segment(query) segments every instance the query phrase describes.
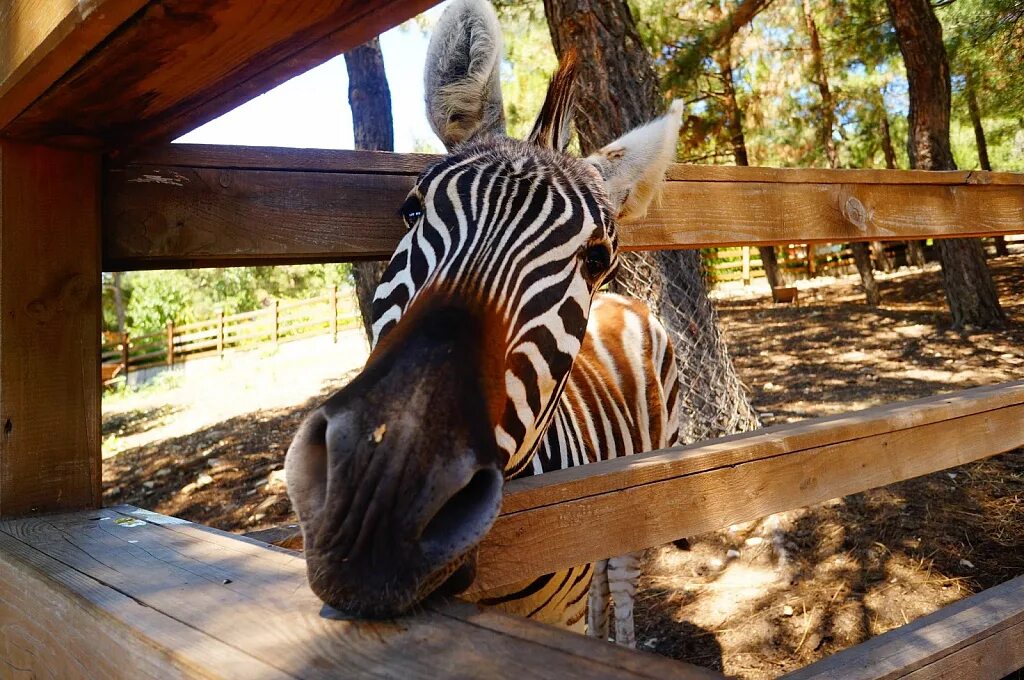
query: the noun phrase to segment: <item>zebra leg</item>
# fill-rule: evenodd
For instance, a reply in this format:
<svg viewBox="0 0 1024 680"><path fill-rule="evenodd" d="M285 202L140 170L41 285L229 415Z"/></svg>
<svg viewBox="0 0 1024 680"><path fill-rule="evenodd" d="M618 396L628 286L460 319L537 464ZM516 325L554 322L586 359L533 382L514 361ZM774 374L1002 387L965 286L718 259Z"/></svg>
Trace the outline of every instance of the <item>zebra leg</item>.
<svg viewBox="0 0 1024 680"><path fill-rule="evenodd" d="M634 623L634 605L635 595L640 574L640 553L632 553L608 559L607 576L608 586L614 607L615 633L615 640L617 644L632 648L636 646Z"/></svg>
<svg viewBox="0 0 1024 680"><path fill-rule="evenodd" d="M608 573L608 560L601 560L593 563L594 570L589 591L587 614L587 635L607 641L609 633L609 611L610 597Z"/></svg>

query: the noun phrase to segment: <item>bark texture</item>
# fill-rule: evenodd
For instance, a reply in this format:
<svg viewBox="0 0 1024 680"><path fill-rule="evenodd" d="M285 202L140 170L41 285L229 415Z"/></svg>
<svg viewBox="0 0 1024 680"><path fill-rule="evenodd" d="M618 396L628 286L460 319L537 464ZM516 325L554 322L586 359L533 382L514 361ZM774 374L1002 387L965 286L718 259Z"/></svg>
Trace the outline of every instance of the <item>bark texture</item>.
<svg viewBox="0 0 1024 680"><path fill-rule="evenodd" d="M948 59L942 39L942 29L929 0L886 0L906 67L909 86L908 152L912 168L928 170L956 170L951 150L949 132L950 127L951 87ZM1005 319L984 255L980 240L976 239L942 239L937 241L942 267L942 278L954 326L996 327L1002 325Z"/></svg>
<svg viewBox="0 0 1024 680"><path fill-rule="evenodd" d="M743 386L735 372L714 309L708 297L699 253L693 249L624 255L617 285L623 292L643 299L661 316L673 337L680 362L681 440L692 441L755 428L759 425ZM652 60L641 42L631 13L625 0L544 0L550 35L559 58L571 48L576 51L580 68L578 95L574 118L583 154L589 153L661 113L662 107Z"/></svg>
<svg viewBox="0 0 1024 680"><path fill-rule="evenodd" d="M346 53L345 58L349 81L348 97L352 113L355 148L360 150L393 151L393 125L390 92L378 38L374 39ZM386 267L386 262L355 262L352 267L360 313L367 337L372 341L372 304L373 296Z"/></svg>

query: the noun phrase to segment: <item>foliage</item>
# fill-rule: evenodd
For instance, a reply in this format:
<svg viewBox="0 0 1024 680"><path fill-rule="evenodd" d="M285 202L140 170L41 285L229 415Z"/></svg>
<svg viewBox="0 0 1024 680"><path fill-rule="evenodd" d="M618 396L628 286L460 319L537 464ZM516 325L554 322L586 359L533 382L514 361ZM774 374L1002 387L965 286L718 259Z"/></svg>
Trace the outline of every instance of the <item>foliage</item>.
<svg viewBox="0 0 1024 680"><path fill-rule="evenodd" d="M350 286L350 266L342 264L248 267L170 271L127 272L123 277L127 331L134 335L158 332L170 321L178 324L213 317L220 308L227 314L256 310L268 305L272 299L299 299L318 295L332 285ZM116 330L116 314L113 301L112 278L107 278L104 290L104 321L106 329Z"/></svg>

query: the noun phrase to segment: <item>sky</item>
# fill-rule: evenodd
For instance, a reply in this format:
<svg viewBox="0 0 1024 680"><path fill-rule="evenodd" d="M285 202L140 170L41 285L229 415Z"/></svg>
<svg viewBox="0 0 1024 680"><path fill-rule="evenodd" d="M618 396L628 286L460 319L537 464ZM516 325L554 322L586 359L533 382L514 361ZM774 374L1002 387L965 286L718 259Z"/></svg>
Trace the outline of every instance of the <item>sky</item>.
<svg viewBox="0 0 1024 680"><path fill-rule="evenodd" d="M344 149L353 149L352 119L347 97L348 79L343 55L339 56L244 104L230 112L180 137L176 142L191 143ZM440 152L444 149L427 122L423 101L423 72L429 35L414 22L408 22L381 35L381 46L391 93L395 135L395 152L427 151ZM447 3L443 3L426 12L427 23L433 24Z"/></svg>

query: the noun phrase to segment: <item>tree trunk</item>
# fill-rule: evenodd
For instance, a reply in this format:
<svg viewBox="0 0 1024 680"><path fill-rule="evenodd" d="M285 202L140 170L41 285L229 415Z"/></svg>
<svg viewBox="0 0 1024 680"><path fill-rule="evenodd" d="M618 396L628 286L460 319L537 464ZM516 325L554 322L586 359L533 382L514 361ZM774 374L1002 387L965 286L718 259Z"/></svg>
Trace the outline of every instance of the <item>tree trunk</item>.
<svg viewBox="0 0 1024 680"><path fill-rule="evenodd" d="M884 95L879 97L879 106L881 113L881 143L887 169L897 169L896 153L892 141L889 119L885 106ZM890 272L894 270L895 266L894 260L886 254L884 243L876 241L871 244L875 252L877 262L883 271Z"/></svg>
<svg viewBox="0 0 1024 680"><path fill-rule="evenodd" d="M909 87L908 152L912 168L928 170L955 170L956 166L951 152L949 131L950 123L951 89L948 61L942 38L942 29L929 0L887 0L906 68ZM942 267L942 276L954 326L996 327L1002 325L1005 320L979 239L942 239L937 241Z"/></svg>
<svg viewBox="0 0 1024 680"><path fill-rule="evenodd" d="M870 252L867 243L863 242L851 243L852 250L857 268L860 274L865 293L867 303L871 306L878 306L881 301L879 288L873 274Z"/></svg>
<svg viewBox="0 0 1024 680"><path fill-rule="evenodd" d="M976 92L973 75L968 73L966 78L968 103L968 108L974 131L979 159L979 167L985 171L991 171L992 169L988 153L987 142L982 122L981 114ZM994 237L996 255L1002 257L1008 256L1008 252L1005 237L1001 236Z"/></svg>
<svg viewBox="0 0 1024 680"><path fill-rule="evenodd" d="M817 85L821 99L819 136L822 147L825 151L830 168L838 168L837 151L833 137L835 110L833 97L829 85L819 33L814 19L810 0L803 0L802 4L806 29L809 35L812 66L814 81Z"/></svg>
<svg viewBox="0 0 1024 680"><path fill-rule="evenodd" d="M721 72L723 83L723 102L726 112L726 126L729 133L736 166L747 167L749 163L743 128L743 112L738 103L735 90L731 57L731 43L726 43L715 58ZM772 288L782 286L774 246L759 246L758 248L766 278Z"/></svg>
<svg viewBox="0 0 1024 680"><path fill-rule="evenodd" d="M374 39L346 53L345 58L349 81L349 101L352 112L355 149L393 152L393 128L390 92L378 38ZM372 342L372 304L373 296L386 267L387 262L355 262L352 266L359 310L367 337Z"/></svg>
<svg viewBox="0 0 1024 680"><path fill-rule="evenodd" d="M122 276L122 272L113 272L113 293L115 310L117 325L117 331L122 334L126 332L126 320L125 307L123 295Z"/></svg>
<svg viewBox="0 0 1024 680"><path fill-rule="evenodd" d="M619 289L646 301L662 317L673 339L680 362L681 441L693 441L756 428L758 421L734 368L717 321L717 314L708 297L698 250L677 250L638 254L620 254ZM589 153L662 112L653 62L640 40L630 9L624 0L545 0L544 6L553 44L559 57L572 48L578 56L580 84L574 118L582 152Z"/></svg>
<svg viewBox="0 0 1024 680"><path fill-rule="evenodd" d="M811 5L810 0L803 0L802 4L806 29L809 36L812 66L815 81L818 87L821 103L819 137L830 167L835 170L839 166L837 150L833 136L835 113L835 105L825 67L823 49ZM860 275L867 303L871 306L877 306L880 302L880 295L871 264L870 251L867 243L857 242L851 245L858 271Z"/></svg>
<svg viewBox="0 0 1024 680"><path fill-rule="evenodd" d="M881 139L883 152L887 169L898 169L895 150L892 140L889 118L885 109L884 96L879 99L882 112L881 125ZM907 262L909 266L922 267L926 264L924 250L924 240L911 240L905 242L907 250Z"/></svg>

